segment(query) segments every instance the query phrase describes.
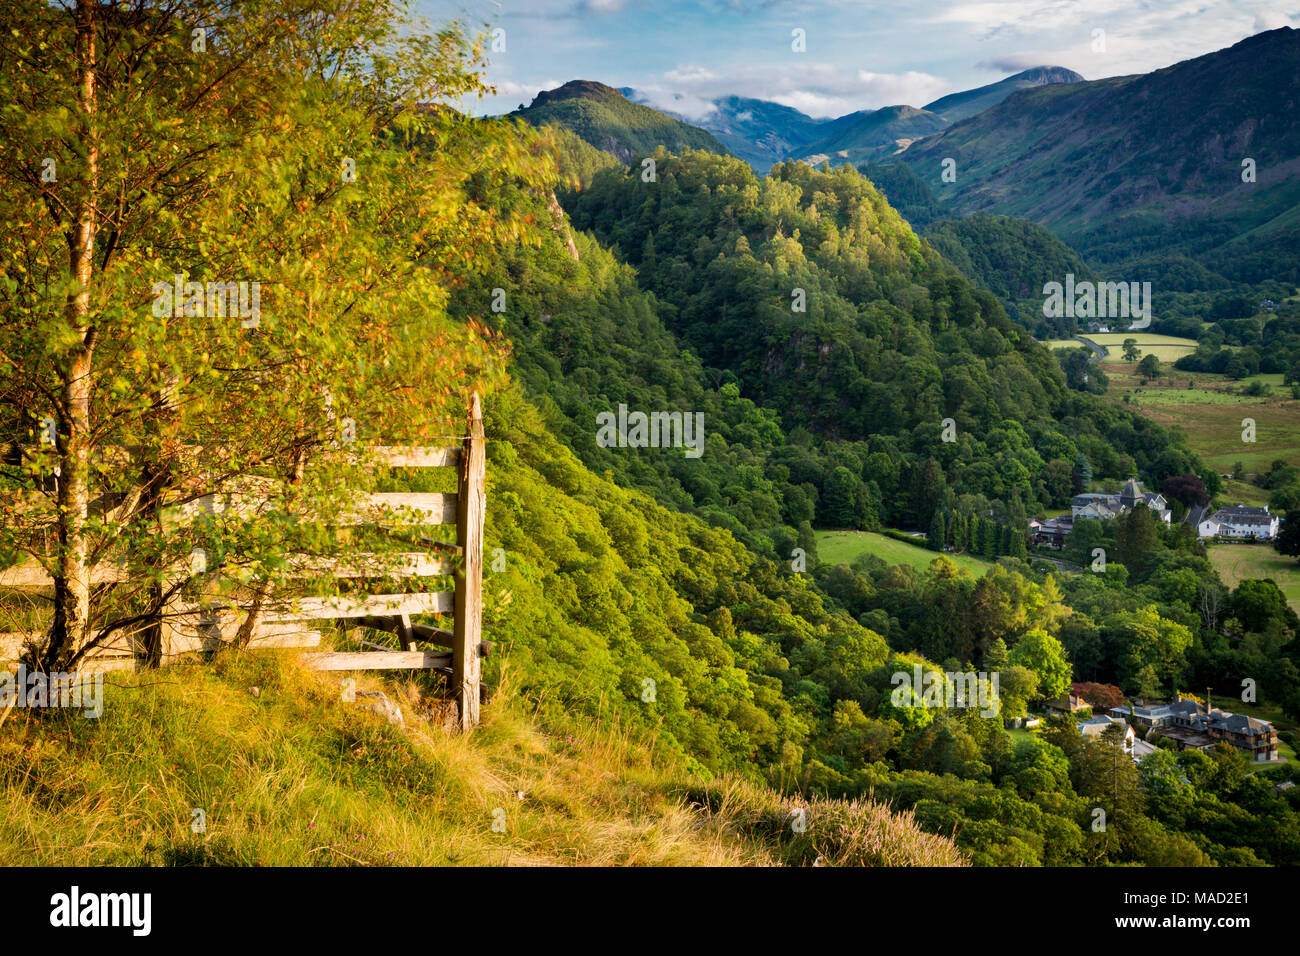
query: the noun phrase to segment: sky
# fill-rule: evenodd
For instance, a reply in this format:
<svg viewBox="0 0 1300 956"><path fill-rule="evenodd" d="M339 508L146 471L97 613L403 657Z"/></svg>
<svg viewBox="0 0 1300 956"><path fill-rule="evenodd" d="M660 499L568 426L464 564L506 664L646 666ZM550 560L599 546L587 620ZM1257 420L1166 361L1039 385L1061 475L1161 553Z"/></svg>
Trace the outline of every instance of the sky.
<svg viewBox="0 0 1300 956"><path fill-rule="evenodd" d="M505 113L531 101L537 92L573 79L596 80L615 87L633 87L653 105L702 121L718 96L735 95L771 100L821 118L902 103L919 107L946 94L991 83L1034 65L1065 66L1091 79L1150 71L1231 45L1262 30L1300 25L1300 0L808 0L526 0L413 0L413 12L436 26L457 19L472 29L501 30L486 74L498 95L457 105L474 114ZM795 30L803 30L804 52L795 52Z"/></svg>

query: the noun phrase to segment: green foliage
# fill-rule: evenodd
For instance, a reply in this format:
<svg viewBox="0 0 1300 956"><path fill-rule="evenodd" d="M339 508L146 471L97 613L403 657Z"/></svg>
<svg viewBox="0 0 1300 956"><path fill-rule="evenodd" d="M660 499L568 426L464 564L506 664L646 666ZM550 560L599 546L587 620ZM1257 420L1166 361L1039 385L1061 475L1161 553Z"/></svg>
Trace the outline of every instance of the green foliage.
<svg viewBox="0 0 1300 956"><path fill-rule="evenodd" d="M1067 274L1074 274L1076 282L1099 282L1101 277L1075 251L1042 226L1028 220L979 212L961 219L937 221L925 229L925 239L977 286L993 293L1012 319L1026 327L1038 338L1066 337L1078 328L1077 319L1071 317L1045 318L1043 314L1044 285L1049 282L1063 283Z"/></svg>

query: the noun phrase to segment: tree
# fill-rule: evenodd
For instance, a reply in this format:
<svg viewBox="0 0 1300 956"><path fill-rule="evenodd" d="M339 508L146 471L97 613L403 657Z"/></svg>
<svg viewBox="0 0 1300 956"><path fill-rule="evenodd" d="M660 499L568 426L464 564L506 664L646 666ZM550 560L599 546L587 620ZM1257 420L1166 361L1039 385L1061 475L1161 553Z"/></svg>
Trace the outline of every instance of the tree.
<svg viewBox="0 0 1300 956"><path fill-rule="evenodd" d="M1159 360L1154 353L1149 353L1138 363L1137 372L1144 382L1156 379L1162 374Z"/></svg>
<svg viewBox="0 0 1300 956"><path fill-rule="evenodd" d="M1000 526L990 519L981 521L980 530L981 535L980 550L981 555L989 559L995 558L997 555Z"/></svg>
<svg viewBox="0 0 1300 956"><path fill-rule="evenodd" d="M984 657L984 668L991 672L1000 671L1008 666L1008 650L1005 641L1000 637L991 643Z"/></svg>
<svg viewBox="0 0 1300 956"><path fill-rule="evenodd" d="M1124 360L1128 362L1136 362L1141 353L1137 346L1137 340L1134 338L1125 338L1122 344L1122 352Z"/></svg>
<svg viewBox="0 0 1300 956"><path fill-rule="evenodd" d="M0 439L30 450L19 467L4 469L1 489L32 504L0 529L0 550L27 551L53 577L53 611L43 664L68 671L95 645L120 632L157 636L163 604L186 582L172 570L198 546L233 556L256 596L289 571L282 557L310 533L292 514L326 516L345 506L337 469L352 467L335 451L346 416L370 444L406 443L444 432L469 390L499 376L501 348L442 312L454 276L481 246L518 234L520 220L464 198L489 167L526 190L553 181L553 167L503 128L475 129L427 102L448 103L481 88L471 67L478 54L455 30L430 37L408 30L394 1L307 0L286 10L273 3L106 4L80 0L71 8L24 0L0 10L0 79L6 134L0 142L0 396ZM171 509L212 491L249 488L253 473L276 483L256 521L236 511L183 535L162 533ZM128 584L91 591L92 573L107 561L126 568ZM206 49L194 48L193 25L205 26ZM441 388L416 394L411 383L435 381ZM364 188L342 174L359 168ZM306 467L317 458L330 472Z"/></svg>
<svg viewBox="0 0 1300 956"><path fill-rule="evenodd" d="M1062 645L1055 637L1040 629L1034 629L1021 636L1009 653L1009 664L1022 666L1034 672L1039 678L1039 693L1045 697L1053 698L1063 696L1071 684L1071 667Z"/></svg>
<svg viewBox="0 0 1300 956"><path fill-rule="evenodd" d="M1300 557L1300 510L1298 510L1292 519L1292 512L1288 511L1281 525L1278 536L1274 539L1274 548L1279 552L1285 555Z"/></svg>
<svg viewBox="0 0 1300 956"><path fill-rule="evenodd" d="M1161 486L1161 492L1166 499L1180 501L1188 508L1207 505L1210 500L1210 495L1204 481L1196 475L1188 474L1180 474L1166 479Z"/></svg>
<svg viewBox="0 0 1300 956"><path fill-rule="evenodd" d="M1072 477L1075 494L1081 494L1089 491L1093 477L1092 467L1087 456L1080 452L1076 457Z"/></svg>
<svg viewBox="0 0 1300 956"><path fill-rule="evenodd" d="M946 529L944 515L941 509L936 508L933 514L927 540L927 545L930 550L941 552L944 548Z"/></svg>
<svg viewBox="0 0 1300 956"><path fill-rule="evenodd" d="M1028 702L1039 697L1040 680L1038 674L1027 667L1019 665L1012 665L998 669L1000 675L998 693L1000 707L998 716L1004 719L1012 719L1023 716L1027 713Z"/></svg>
<svg viewBox="0 0 1300 956"><path fill-rule="evenodd" d="M914 470L912 507L917 520L917 527L921 526L925 515L941 504L946 486L946 480L941 464L933 458L928 458L920 468Z"/></svg>
<svg viewBox="0 0 1300 956"><path fill-rule="evenodd" d="M1247 579L1240 582L1229 600L1229 611L1238 621L1245 630L1260 633L1267 631L1274 622L1286 629L1294 628L1296 615L1290 608L1285 596L1272 579Z"/></svg>
<svg viewBox="0 0 1300 956"><path fill-rule="evenodd" d="M1023 530L1012 528L1010 531L1010 545L1008 551L1009 556L1023 559L1027 557L1026 534Z"/></svg>
<svg viewBox="0 0 1300 956"><path fill-rule="evenodd" d="M1122 662L1122 670L1133 693L1139 696L1148 697L1154 694L1159 683L1173 684L1181 672L1186 652L1192 646L1192 633L1186 626L1162 617L1155 605L1150 605L1127 616L1122 628L1122 639L1126 647Z"/></svg>
<svg viewBox="0 0 1300 956"><path fill-rule="evenodd" d="M1151 557L1158 548L1160 543L1154 517L1150 509L1144 504L1139 503L1131 510L1116 517L1115 524L1116 559L1140 579L1149 564Z"/></svg>
<svg viewBox="0 0 1300 956"><path fill-rule="evenodd" d="M1080 696L1093 706L1096 713L1104 713L1124 703L1124 696L1120 688L1110 684L1086 682L1079 685L1078 692Z"/></svg>
<svg viewBox="0 0 1300 956"><path fill-rule="evenodd" d="M861 529L867 518L867 490L861 478L844 466L834 468L827 481L819 511L821 518L829 528Z"/></svg>

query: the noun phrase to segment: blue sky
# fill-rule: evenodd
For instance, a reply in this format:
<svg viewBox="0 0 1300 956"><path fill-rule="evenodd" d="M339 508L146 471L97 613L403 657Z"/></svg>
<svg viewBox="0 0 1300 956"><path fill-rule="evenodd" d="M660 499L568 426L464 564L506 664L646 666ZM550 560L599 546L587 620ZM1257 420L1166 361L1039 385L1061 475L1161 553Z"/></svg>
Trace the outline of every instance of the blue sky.
<svg viewBox="0 0 1300 956"><path fill-rule="evenodd" d="M920 106L940 96L995 81L1032 65L1068 66L1090 79L1148 71L1225 47L1264 29L1300 25L1300 0L934 0L890 2L871 0L535 0L413 0L413 11L435 24L456 18L477 29L485 25L504 29L505 52L493 53L487 79L498 88L498 96L460 105L473 113L501 113L530 102L537 92L577 78L636 88L656 104L701 120L715 97L732 94L776 101L819 117L903 103ZM805 31L806 53L791 51L793 29ZM1095 50L1097 31L1104 31L1104 49Z"/></svg>

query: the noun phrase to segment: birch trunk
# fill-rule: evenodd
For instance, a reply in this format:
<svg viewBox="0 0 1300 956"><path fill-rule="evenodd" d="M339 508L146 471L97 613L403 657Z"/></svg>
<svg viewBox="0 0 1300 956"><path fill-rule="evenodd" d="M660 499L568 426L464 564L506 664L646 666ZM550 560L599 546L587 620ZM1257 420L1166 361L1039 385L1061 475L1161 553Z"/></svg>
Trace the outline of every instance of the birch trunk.
<svg viewBox="0 0 1300 956"><path fill-rule="evenodd" d="M92 1L80 0L77 11L77 40L80 81L79 104L87 147L86 166L77 204L77 222L69 242L70 272L76 283L67 300L65 318L79 341L63 363L57 443L58 474L56 527L59 552L56 566L53 623L44 661L48 669L70 670L90 637L90 589L89 544L87 529L91 427L90 405L95 331L90 321L90 290L97 225L96 204L99 160L94 125L96 106L96 50Z"/></svg>

